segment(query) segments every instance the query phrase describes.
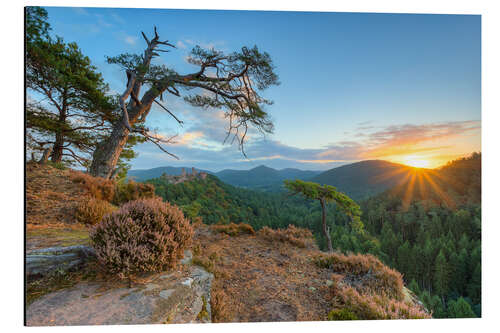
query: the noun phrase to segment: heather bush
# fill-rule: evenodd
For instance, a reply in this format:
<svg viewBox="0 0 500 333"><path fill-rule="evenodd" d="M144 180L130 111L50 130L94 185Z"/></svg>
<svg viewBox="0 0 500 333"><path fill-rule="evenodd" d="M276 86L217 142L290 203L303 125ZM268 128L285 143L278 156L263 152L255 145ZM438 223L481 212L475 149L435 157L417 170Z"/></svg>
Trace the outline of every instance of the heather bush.
<svg viewBox="0 0 500 333"><path fill-rule="evenodd" d="M249 225L244 223L234 224L236 223L229 223L231 224L223 225L214 225L212 226L212 230L218 233L223 233L232 236L238 236L244 234L255 234L255 232L253 228Z"/></svg>
<svg viewBox="0 0 500 333"><path fill-rule="evenodd" d="M403 298L403 280L400 273L386 266L377 258L369 254L346 255L339 253L331 253L333 254L323 255L316 258L316 263L319 267L331 269L335 272L343 274L353 279L359 280L358 287L361 289L369 289L374 292L382 292L399 300Z"/></svg>
<svg viewBox="0 0 500 333"><path fill-rule="evenodd" d="M139 183L132 180L127 181L129 182L120 183L116 185L114 197L112 202L118 205L131 201L139 199L147 198L151 198L155 196L155 187L151 184Z"/></svg>
<svg viewBox="0 0 500 333"><path fill-rule="evenodd" d="M97 199L104 200L112 203L114 197L115 191L115 181L106 179L99 177L94 177L88 174L78 171L72 170L70 174L71 180L79 184L88 191L90 195Z"/></svg>
<svg viewBox="0 0 500 333"><path fill-rule="evenodd" d="M109 203L109 202L91 197L87 197L76 207L75 216L76 220L81 223L92 225L99 223L105 215L109 214L118 208Z"/></svg>
<svg viewBox="0 0 500 333"><path fill-rule="evenodd" d="M185 248L191 244L193 233L193 228L178 207L162 201L158 198L140 199L126 203L118 210L109 215L105 216L101 222L93 227L90 233L90 237L98 259L110 272L118 273L121 278L134 273L150 271L160 271L174 267L183 254Z"/></svg>
<svg viewBox="0 0 500 333"><path fill-rule="evenodd" d="M257 233L262 237L268 240L273 241L287 242L295 246L302 248L310 247L314 245L314 241L313 236L310 230L301 228L298 228L293 225L289 225L286 229L277 229L275 230L268 227L264 227Z"/></svg>
<svg viewBox="0 0 500 333"><path fill-rule="evenodd" d="M367 292L361 293L351 286L341 285L333 285L331 290L336 301L335 309L345 309L345 313L350 312L357 318L365 320L396 319L427 319L431 317L421 306L400 301L391 298L383 293L380 294Z"/></svg>

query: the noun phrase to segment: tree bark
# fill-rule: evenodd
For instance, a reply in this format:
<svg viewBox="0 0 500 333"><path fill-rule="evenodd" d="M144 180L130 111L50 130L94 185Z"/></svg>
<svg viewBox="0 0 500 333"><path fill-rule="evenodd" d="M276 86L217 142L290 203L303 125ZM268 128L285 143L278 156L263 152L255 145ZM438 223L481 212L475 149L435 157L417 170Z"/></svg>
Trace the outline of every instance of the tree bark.
<svg viewBox="0 0 500 333"><path fill-rule="evenodd" d="M102 177L107 179L111 178L112 175L121 153L128 139L129 131L124 125L122 121L116 123L110 136L105 140L99 143L94 151L91 165L89 171L93 176Z"/></svg>
<svg viewBox="0 0 500 333"><path fill-rule="evenodd" d="M326 238L327 242L328 250L330 253L333 252L333 249L330 235L329 230L327 227L326 220L326 208L325 201L322 199L320 199L320 201L322 209L322 222L323 232Z"/></svg>
<svg viewBox="0 0 500 333"><path fill-rule="evenodd" d="M41 158L38 163L41 164L45 164L47 162L50 155L52 151L52 147L49 147L45 149Z"/></svg>
<svg viewBox="0 0 500 333"><path fill-rule="evenodd" d="M57 163L62 161L63 154L64 136L62 133L58 132L56 135L55 142L52 149L51 160L52 162Z"/></svg>

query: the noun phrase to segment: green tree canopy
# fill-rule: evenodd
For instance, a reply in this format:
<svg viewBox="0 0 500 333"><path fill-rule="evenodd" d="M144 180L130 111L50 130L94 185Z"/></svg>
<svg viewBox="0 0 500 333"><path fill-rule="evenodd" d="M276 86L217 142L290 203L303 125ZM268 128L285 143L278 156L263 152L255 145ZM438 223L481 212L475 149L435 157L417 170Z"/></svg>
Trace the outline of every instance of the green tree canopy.
<svg viewBox="0 0 500 333"><path fill-rule="evenodd" d="M109 134L110 126L120 115L116 97L109 95L109 89L102 76L92 64L89 58L84 55L76 43L65 43L62 38L58 37L54 39L47 33L50 29L45 9L38 7L26 7L26 81L28 100L26 107L26 119L28 146L32 151L42 150L48 147L52 148L51 161L58 162L65 160L87 166L89 159L97 143ZM123 154L125 159L133 157L133 153L130 149ZM132 139L128 148L135 143Z"/></svg>
<svg viewBox="0 0 500 333"><path fill-rule="evenodd" d="M326 238L329 251L333 251L330 234L330 230L326 223L326 203L330 202L334 202L341 211L351 218L351 224L352 228L358 231L362 231L363 226L360 219L361 211L360 207L353 200L343 193L337 191L335 187L330 185L321 185L317 183L298 180L285 180L284 183L286 188L293 194L300 194L306 198L320 201L322 208L322 215L323 233Z"/></svg>

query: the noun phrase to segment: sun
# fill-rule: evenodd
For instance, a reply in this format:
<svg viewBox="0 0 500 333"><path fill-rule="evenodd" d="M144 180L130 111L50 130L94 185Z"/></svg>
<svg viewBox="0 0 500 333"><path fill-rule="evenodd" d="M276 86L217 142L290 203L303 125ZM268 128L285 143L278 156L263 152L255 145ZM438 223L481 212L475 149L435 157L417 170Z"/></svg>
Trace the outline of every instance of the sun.
<svg viewBox="0 0 500 333"><path fill-rule="evenodd" d="M407 165L418 168L425 168L429 166L430 164L428 160L419 158L415 156L409 156L405 158L405 162L403 162Z"/></svg>

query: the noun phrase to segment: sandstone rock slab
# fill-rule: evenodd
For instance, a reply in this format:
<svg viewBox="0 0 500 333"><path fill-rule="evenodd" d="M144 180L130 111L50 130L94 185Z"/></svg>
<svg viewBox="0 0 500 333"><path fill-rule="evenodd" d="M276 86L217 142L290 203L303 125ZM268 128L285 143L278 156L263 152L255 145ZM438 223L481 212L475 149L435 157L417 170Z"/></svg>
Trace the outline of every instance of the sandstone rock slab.
<svg viewBox="0 0 500 333"><path fill-rule="evenodd" d="M130 288L110 288L104 283L80 283L71 288L58 291L44 296L36 300L26 309L26 325L31 326L89 325L153 324L168 323L189 323L210 322L211 315L210 302L210 292L213 274L209 273L197 266L188 266L179 271L158 273L149 276L147 283L137 284ZM189 285L181 283L187 280L192 281Z"/></svg>

